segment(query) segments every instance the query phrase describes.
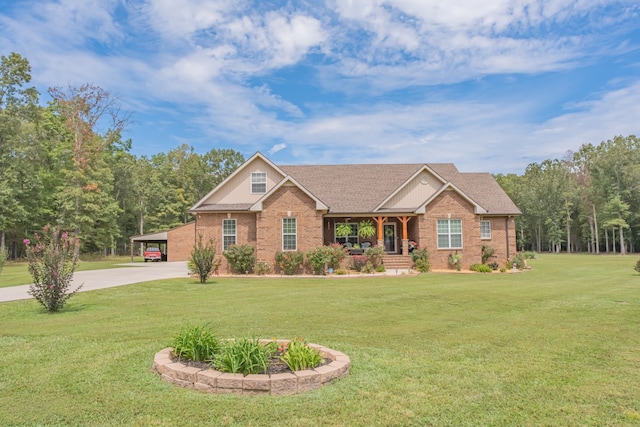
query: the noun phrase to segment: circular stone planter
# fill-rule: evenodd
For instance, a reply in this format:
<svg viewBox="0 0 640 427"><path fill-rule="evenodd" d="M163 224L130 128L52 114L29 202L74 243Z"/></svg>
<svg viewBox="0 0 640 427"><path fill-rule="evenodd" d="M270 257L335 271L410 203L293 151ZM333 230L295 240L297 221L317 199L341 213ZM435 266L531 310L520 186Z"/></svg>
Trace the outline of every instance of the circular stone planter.
<svg viewBox="0 0 640 427"><path fill-rule="evenodd" d="M178 386L216 394L273 395L290 395L318 388L348 374L350 367L350 360L348 356L340 352L315 344L308 344L309 346L318 350L325 359L330 359L331 363L311 369L271 375L259 374L250 374L246 376L239 374L224 373L213 369L203 369L195 367L189 367L181 363L172 361L172 348L166 348L155 354L152 368L165 381ZM288 344L289 340L276 340L275 342ZM272 342L274 340L260 340L265 343Z"/></svg>

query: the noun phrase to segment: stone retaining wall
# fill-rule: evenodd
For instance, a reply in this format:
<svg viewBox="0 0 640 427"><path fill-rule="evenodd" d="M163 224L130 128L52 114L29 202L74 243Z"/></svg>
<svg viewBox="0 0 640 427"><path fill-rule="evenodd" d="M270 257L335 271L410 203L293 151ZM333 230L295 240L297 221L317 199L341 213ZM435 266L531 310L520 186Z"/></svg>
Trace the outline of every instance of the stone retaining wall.
<svg viewBox="0 0 640 427"><path fill-rule="evenodd" d="M349 373L350 361L348 355L316 344L309 344L309 346L318 350L325 359L331 359L330 363L313 369L272 375L254 374L248 375L225 373L212 369L202 369L171 361L172 348L166 348L156 353L152 368L165 381L178 386L211 393L223 394L264 395L289 395L315 389ZM277 340L278 343L288 343L288 340ZM264 340L265 343L272 340Z"/></svg>

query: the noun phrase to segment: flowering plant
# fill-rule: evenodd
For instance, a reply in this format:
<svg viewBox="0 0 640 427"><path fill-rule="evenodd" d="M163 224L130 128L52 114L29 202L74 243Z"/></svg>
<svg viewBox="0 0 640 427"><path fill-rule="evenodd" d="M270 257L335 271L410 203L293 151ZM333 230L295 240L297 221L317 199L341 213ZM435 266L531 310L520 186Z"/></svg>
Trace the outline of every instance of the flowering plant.
<svg viewBox="0 0 640 427"><path fill-rule="evenodd" d="M48 312L55 312L62 308L68 299L72 296L81 288L82 284L72 291L70 289L73 274L78 263L78 254L79 242L77 238L70 237L68 233L58 229L52 230L48 225L43 228L43 233L35 235L34 244L27 238L23 242L26 246L28 265L28 270L34 280L28 291Z"/></svg>
<svg viewBox="0 0 640 427"><path fill-rule="evenodd" d="M418 246L417 242L412 240L411 239L408 243L408 249L410 252L417 248Z"/></svg>

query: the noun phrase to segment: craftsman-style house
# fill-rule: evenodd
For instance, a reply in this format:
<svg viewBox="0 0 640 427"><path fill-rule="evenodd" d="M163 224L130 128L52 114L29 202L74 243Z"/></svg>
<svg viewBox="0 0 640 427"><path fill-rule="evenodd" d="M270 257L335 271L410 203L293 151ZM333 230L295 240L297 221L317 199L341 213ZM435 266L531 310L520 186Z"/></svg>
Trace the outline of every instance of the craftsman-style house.
<svg viewBox="0 0 640 427"><path fill-rule="evenodd" d="M499 263L516 254L514 216L522 214L489 173L460 173L453 164L381 164L278 166L258 152L192 207L191 212L195 217L194 234L216 240L218 255L231 244L250 244L256 248L256 259L272 263L276 252L283 250L307 250L337 242L357 246L365 240L370 244L384 246L387 256L384 263L410 262L409 252L415 245L427 248L433 268L447 268L449 254L460 253L464 267L481 261L481 250L484 245L496 248L495 259ZM370 220L376 227L378 234L366 240L358 236L358 226L362 220ZM348 236L336 236L336 226L349 223L353 232Z"/></svg>

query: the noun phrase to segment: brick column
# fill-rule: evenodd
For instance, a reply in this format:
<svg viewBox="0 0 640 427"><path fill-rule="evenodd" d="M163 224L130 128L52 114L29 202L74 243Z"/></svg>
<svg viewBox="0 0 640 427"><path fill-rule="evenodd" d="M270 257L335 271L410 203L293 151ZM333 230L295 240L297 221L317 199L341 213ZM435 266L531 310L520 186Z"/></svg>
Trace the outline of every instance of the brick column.
<svg viewBox="0 0 640 427"><path fill-rule="evenodd" d="M402 254L405 255L409 255L409 239L402 239Z"/></svg>

